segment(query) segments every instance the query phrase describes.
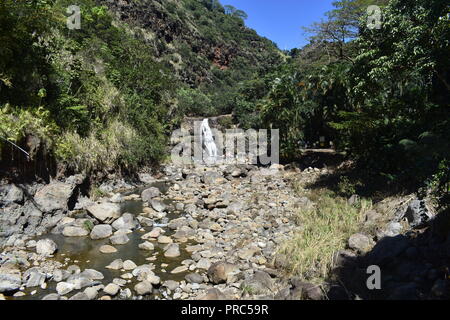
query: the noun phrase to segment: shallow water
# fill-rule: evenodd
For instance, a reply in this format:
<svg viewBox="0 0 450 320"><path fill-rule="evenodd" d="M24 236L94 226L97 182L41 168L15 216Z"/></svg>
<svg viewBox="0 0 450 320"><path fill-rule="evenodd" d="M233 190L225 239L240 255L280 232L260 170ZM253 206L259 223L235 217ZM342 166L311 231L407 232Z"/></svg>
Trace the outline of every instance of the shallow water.
<svg viewBox="0 0 450 320"><path fill-rule="evenodd" d="M102 245L110 244L109 239L93 240L88 237L66 237L61 234L48 234L38 238L49 238L56 242L58 250L52 259L66 264L65 269L71 265L76 265L80 267L81 271L88 269L94 269L101 272L105 277L101 282L105 285L111 283L114 278L120 278L121 275L132 271L111 270L104 268L108 265L115 259L132 260L136 265L151 264L155 265L154 273L161 278L161 283L167 280L181 281L189 271L178 274L171 274L170 271L179 266L183 260L190 259L191 255L185 250L186 246L196 243L192 241L179 244L181 256L174 258L166 258L163 254L163 249L166 245L159 244L155 241L152 241L155 247L154 251L139 250L138 245L145 241L140 238L144 234L151 231L154 227L143 227L144 231L135 231L128 234L130 241L123 245L113 245L118 250L116 253L104 254L98 250ZM23 292L27 295L22 297L10 297L15 300L38 300L43 298L47 294L56 292L56 282L49 281L45 290L38 287L28 288ZM136 216L143 212L143 202L140 200L131 200L121 203L122 213L130 213ZM173 210L173 201L169 200L164 200L169 208L166 217L163 221L171 220L183 214ZM164 183L151 185L158 187L164 194L167 190L168 186ZM133 287L138 281L133 277L129 283L121 289L128 287L133 291ZM140 188L133 191L125 193L122 195L139 194L143 188ZM164 235L171 236L174 232L167 228L163 228L165 231ZM75 290L66 295L70 297L86 288L80 290ZM154 261L145 260L151 257L155 257ZM36 289L38 291L33 295L29 294ZM162 268L161 264L169 265ZM99 294L101 297L101 290Z"/></svg>

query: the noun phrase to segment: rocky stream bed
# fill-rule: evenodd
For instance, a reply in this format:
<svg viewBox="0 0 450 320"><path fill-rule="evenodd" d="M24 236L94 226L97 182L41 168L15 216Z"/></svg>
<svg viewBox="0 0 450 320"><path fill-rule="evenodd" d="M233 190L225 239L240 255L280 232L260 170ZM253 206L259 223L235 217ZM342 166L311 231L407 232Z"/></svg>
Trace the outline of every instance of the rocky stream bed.
<svg viewBox="0 0 450 320"><path fill-rule="evenodd" d="M327 168L302 170L275 165L268 169L244 164L208 168L198 167L181 168L166 165L163 175L157 179L147 174L140 175L140 183L134 184L112 179L98 188L103 196L93 201L84 193L86 177L77 175L47 184L1 185L0 193L0 300L30 300L187 299L352 299L373 297L373 293L359 287L367 281L367 265L378 264L388 273L383 275L383 290L374 297L420 299L425 297L444 298L450 296L446 268L450 251L448 238L433 236L431 242L415 232L403 236L405 220L413 225L421 222L429 214L418 201L409 199L405 205L395 204L397 215L385 219L381 228L374 234L358 233L349 238L347 249L336 253L335 265L342 278L341 285L318 286L287 276L283 272L283 261L276 250L299 229L294 219L299 207L315 204L311 201L294 193L291 182L292 177L312 179L327 173ZM377 222L382 217L376 207L364 217L366 226ZM405 209L398 215L401 206Z"/></svg>

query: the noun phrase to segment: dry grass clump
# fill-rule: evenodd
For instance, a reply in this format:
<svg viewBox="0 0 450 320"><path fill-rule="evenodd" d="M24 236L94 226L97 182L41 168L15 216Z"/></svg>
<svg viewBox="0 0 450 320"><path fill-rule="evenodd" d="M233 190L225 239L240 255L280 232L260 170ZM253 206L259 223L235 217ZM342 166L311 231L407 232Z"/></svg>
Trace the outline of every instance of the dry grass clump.
<svg viewBox="0 0 450 320"><path fill-rule="evenodd" d="M345 248L348 238L359 230L365 212L371 209L372 203L364 199L360 200L356 205L350 205L346 199L335 195L328 190L324 189L320 190L308 191L297 185L293 187L300 196L305 196L314 202L314 205L298 209L297 222L299 226L293 237L281 245L277 253L286 257L288 262L286 268L289 274L298 276L309 281L321 280L327 276L332 266L333 257L336 252Z"/></svg>

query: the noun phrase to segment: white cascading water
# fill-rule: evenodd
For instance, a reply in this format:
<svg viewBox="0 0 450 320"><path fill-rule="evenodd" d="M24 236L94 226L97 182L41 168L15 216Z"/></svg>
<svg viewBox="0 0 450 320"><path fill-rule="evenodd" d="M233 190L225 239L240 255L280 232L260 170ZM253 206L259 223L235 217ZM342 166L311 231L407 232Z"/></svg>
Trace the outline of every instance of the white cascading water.
<svg viewBox="0 0 450 320"><path fill-rule="evenodd" d="M209 122L208 119L204 119L201 124L202 140L210 160L211 159L214 161L217 157L217 147L215 142L213 136L211 129L209 126Z"/></svg>

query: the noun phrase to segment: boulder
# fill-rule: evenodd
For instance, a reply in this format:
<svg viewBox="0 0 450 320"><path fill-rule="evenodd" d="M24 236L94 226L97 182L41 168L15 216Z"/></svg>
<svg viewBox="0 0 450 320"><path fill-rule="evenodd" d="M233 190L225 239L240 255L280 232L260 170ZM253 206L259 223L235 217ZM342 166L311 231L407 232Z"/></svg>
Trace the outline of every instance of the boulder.
<svg viewBox="0 0 450 320"><path fill-rule="evenodd" d="M115 247L108 245L104 245L100 247L99 251L102 253L106 254L113 253L117 252L117 249Z"/></svg>
<svg viewBox="0 0 450 320"><path fill-rule="evenodd" d="M100 222L109 224L119 218L121 214L121 210L120 205L113 203L103 202L105 203L96 204L88 207L87 210L90 214L100 221Z"/></svg>
<svg viewBox="0 0 450 320"><path fill-rule="evenodd" d="M62 234L67 237L81 237L86 236L90 233L89 232L86 228L82 227L72 226L67 226L65 227L64 228Z"/></svg>
<svg viewBox="0 0 450 320"><path fill-rule="evenodd" d="M118 284L111 283L107 285L103 290L105 293L111 296L113 296L117 295L120 289L120 286L116 285Z"/></svg>
<svg viewBox="0 0 450 320"><path fill-rule="evenodd" d="M91 231L90 235L91 239L95 240L107 238L111 236L112 234L112 229L111 225L105 224L101 224L99 225L95 225Z"/></svg>
<svg viewBox="0 0 450 320"><path fill-rule="evenodd" d="M137 266L134 262L130 260L125 260L127 261L124 261L123 265L123 269L128 270L132 270L136 268Z"/></svg>
<svg viewBox="0 0 450 320"><path fill-rule="evenodd" d="M69 293L75 289L75 285L71 283L65 282L59 282L56 287L57 293L60 295L64 295Z"/></svg>
<svg viewBox="0 0 450 320"><path fill-rule="evenodd" d="M118 234L110 237L110 240L111 244L116 245L121 245L125 244L130 241L129 240L128 236L125 234Z"/></svg>
<svg viewBox="0 0 450 320"><path fill-rule="evenodd" d="M112 223L112 227L116 230L123 230L121 229L129 230L133 230L139 227L139 223L135 220L133 215L129 213L126 213Z"/></svg>
<svg viewBox="0 0 450 320"><path fill-rule="evenodd" d="M35 194L34 199L39 208L43 212L52 212L57 210L61 210L66 211L74 208L72 207L69 208L69 201L73 194L76 185L60 182L52 182L42 188ZM73 207L75 204L73 202Z"/></svg>
<svg viewBox="0 0 450 320"><path fill-rule="evenodd" d="M153 251L154 249L154 245L150 242L149 241L145 241L145 242L138 245L139 249L140 249L148 251Z"/></svg>
<svg viewBox="0 0 450 320"><path fill-rule="evenodd" d="M36 242L36 250L37 254L44 256L49 256L53 255L56 251L57 250L57 246L55 242L53 240L49 239L43 239Z"/></svg>
<svg viewBox="0 0 450 320"><path fill-rule="evenodd" d="M177 244L169 244L167 248L164 253L164 256L168 258L172 258L179 257L181 253L180 252L179 245Z"/></svg>
<svg viewBox="0 0 450 320"><path fill-rule="evenodd" d="M107 266L106 267L107 269L118 270L122 269L123 267L123 263L122 259L117 259L113 261Z"/></svg>

